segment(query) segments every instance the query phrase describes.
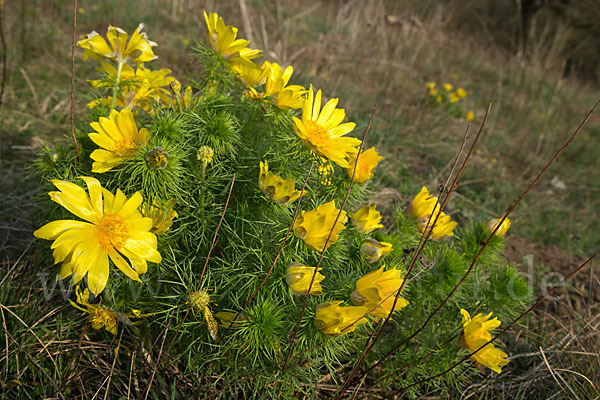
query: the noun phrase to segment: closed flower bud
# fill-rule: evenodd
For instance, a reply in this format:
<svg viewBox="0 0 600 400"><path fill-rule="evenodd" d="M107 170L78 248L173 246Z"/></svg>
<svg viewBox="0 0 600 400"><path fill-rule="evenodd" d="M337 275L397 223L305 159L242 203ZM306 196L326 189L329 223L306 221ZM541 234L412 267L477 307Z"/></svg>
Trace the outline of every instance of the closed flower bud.
<svg viewBox="0 0 600 400"><path fill-rule="evenodd" d="M319 304L316 308L315 319L314 324L321 332L330 337L336 336L354 331L357 325L367 323L367 318L360 318L369 311L366 307L358 306L342 307L338 305L343 301L332 301Z"/></svg>
<svg viewBox="0 0 600 400"><path fill-rule="evenodd" d="M374 239L366 239L362 244L360 250L364 257L367 262L372 264L378 262L381 257L389 253L393 250L392 244L385 242L380 242Z"/></svg>
<svg viewBox="0 0 600 400"><path fill-rule="evenodd" d="M379 228L383 228L383 224L380 224L382 217L380 213L376 209L376 204L371 204L373 205L368 205L361 208L355 213L351 215L351 219L352 225L356 228L358 232L365 234L369 233Z"/></svg>
<svg viewBox="0 0 600 400"><path fill-rule="evenodd" d="M298 295L306 295L314 274L315 272L315 268L294 262L287 267L285 279L293 294ZM319 268L317 272L310 290L309 294L318 295L322 294L322 288L320 282L326 277L319 273L323 268Z"/></svg>
<svg viewBox="0 0 600 400"><path fill-rule="evenodd" d="M164 169L168 166L169 157L168 153L160 147L155 147L146 153L144 159L145 157L146 164L150 170L159 170Z"/></svg>
<svg viewBox="0 0 600 400"><path fill-rule="evenodd" d="M495 236L503 237L505 235L511 224L511 221L507 218L505 218L501 225L498 229L495 234ZM496 228L500 222L500 220L495 218L489 221L486 228L486 231L491 234Z"/></svg>
<svg viewBox="0 0 600 400"><path fill-rule="evenodd" d="M346 228L343 223L346 219L346 212L342 211L337 223L335 223L338 214L340 210L336 208L334 200L330 202L319 206L315 209L310 211L302 211L301 215L297 217L293 227L295 235L304 241L307 246L317 251L322 251L338 241L338 233ZM325 243L329 236L330 238L326 246Z"/></svg>

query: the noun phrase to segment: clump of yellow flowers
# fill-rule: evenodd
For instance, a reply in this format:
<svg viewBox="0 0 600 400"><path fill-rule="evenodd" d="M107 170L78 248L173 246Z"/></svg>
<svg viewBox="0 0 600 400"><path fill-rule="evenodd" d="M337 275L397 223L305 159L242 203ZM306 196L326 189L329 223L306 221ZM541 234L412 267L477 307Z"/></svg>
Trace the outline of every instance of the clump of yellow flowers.
<svg viewBox="0 0 600 400"><path fill-rule="evenodd" d="M44 218L33 236L46 240L47 258L56 265L59 280L69 278L74 288L71 304L88 316L96 337L110 338L119 331L150 343L162 334L169 339L174 369L204 376L202 390L215 383L215 375L232 383L240 397L251 397L265 388L246 377L255 375L285 383L286 397L295 397L319 372L339 370L343 363L372 340L380 355L414 332L465 273L467 262L486 231L504 237L511 221L495 219L470 229L459 209L442 213L440 201L423 186L406 207L373 202L370 189L386 181L377 179L386 152L361 142L341 100L301 79L303 69L275 62L284 58L270 51L265 55L215 12L203 12L207 36L189 47L200 64L186 82L172 75L172 69L153 67L156 47L140 25L131 33L110 25L105 38L94 31L77 43L85 60L96 60L100 78L88 81L97 97L87 105L89 116L78 139L81 152L77 161L73 146L44 155L41 182L49 187ZM470 275L425 331L414 339L415 350L380 364L383 370L415 361L426 348L442 346L446 363L460 358L467 348L476 367L485 366L497 372L507 363L506 354L489 344L476 352L501 322L479 314L472 318L464 309L488 308L503 319L526 298L522 290L516 299L502 297L504 282L518 283L520 278L511 267L494 265L498 257L485 257ZM426 85L432 102L456 113L468 95L464 88L430 82ZM285 353L293 354L288 361L307 370L305 376L274 372L272 366L285 360ZM446 340L461 309L464 327L459 344ZM422 378L431 365L409 371L412 381ZM490 241L490 252L500 253L505 240ZM386 319L390 322L377 336L370 333ZM472 119L474 114L461 112L460 118Z"/></svg>

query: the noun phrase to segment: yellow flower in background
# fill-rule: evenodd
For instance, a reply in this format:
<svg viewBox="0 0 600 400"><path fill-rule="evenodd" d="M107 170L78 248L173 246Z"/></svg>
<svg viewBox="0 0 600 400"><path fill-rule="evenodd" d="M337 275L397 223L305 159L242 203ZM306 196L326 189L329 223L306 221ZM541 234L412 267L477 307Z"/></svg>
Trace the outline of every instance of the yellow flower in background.
<svg viewBox="0 0 600 400"><path fill-rule="evenodd" d="M450 83L446 83L441 86L443 87L445 91L450 92L453 88L453 87Z"/></svg>
<svg viewBox="0 0 600 400"><path fill-rule="evenodd" d="M393 312L399 310L407 306L409 303L406 299L399 297L397 301L395 299L395 293L400 287L404 281L401 275L401 271L397 269L392 269L384 271L385 265L380 268L365 275L356 282L356 289L351 295L351 299L353 304L366 307L370 310L377 307L371 314L380 318L386 318L392 310L395 300L396 302ZM383 300L392 295L388 300Z"/></svg>
<svg viewBox="0 0 600 400"><path fill-rule="evenodd" d="M438 94L438 90L436 89L430 89L429 91L429 95L432 97L437 95Z"/></svg>
<svg viewBox="0 0 600 400"><path fill-rule="evenodd" d="M354 181L360 183L364 183L373 176L373 172L382 158L377 152L373 146L369 149L362 152L358 158L358 163L354 177ZM356 154L354 154L349 156L349 165L346 169L349 178L352 178L357 158Z"/></svg>
<svg viewBox="0 0 600 400"><path fill-rule="evenodd" d="M367 239L361 244L360 250L364 257L367 262L371 264L378 262L383 256L393 251L393 247L391 243L384 242L380 242L374 239Z"/></svg>
<svg viewBox="0 0 600 400"><path fill-rule="evenodd" d="M321 111L321 90L319 90L315 97L312 86L312 84L308 92L308 97L304 102L302 109L302 120L293 116L294 124L294 131L315 154L328 159L344 168L350 166L346 158L357 153L356 146L360 145L360 140L349 137L342 137L354 129L355 124L351 122L341 124L345 116L345 110L336 108L339 99L335 98L328 101Z"/></svg>
<svg viewBox="0 0 600 400"><path fill-rule="evenodd" d="M469 121L470 121L474 120L475 116L473 111L469 111L469 113L468 111L465 118Z"/></svg>
<svg viewBox="0 0 600 400"><path fill-rule="evenodd" d="M441 103L443 99L443 97L442 96L438 94L436 98L436 102Z"/></svg>
<svg viewBox="0 0 600 400"><path fill-rule="evenodd" d="M87 274L88 289L96 296L103 291L109 276L109 259L126 275L133 280L140 281L139 275L147 272L147 261L158 263L162 260L157 248L157 238L151 231L153 219L143 217L138 208L144 200L138 191L129 200L118 188L116 195L103 188L97 179L89 177L80 177L85 181L89 194L81 187L71 182L56 180L50 181L60 190L49 193L51 199L86 222L74 220L57 220L49 223L34 232L35 237L54 241L52 246L55 263L63 262L59 276L63 279L73 274L73 282L77 283Z"/></svg>
<svg viewBox="0 0 600 400"><path fill-rule="evenodd" d="M462 348L468 350L472 353L492 339L490 331L500 326L501 322L496 318L490 320L491 312L485 316L480 313L476 315L471 319L470 314L465 310L461 308L463 331L459 337L459 343ZM500 350L495 348L493 344L489 343L475 354L471 356L471 360L477 365L480 364L489 368L498 373L501 373L501 367L508 364L507 354Z"/></svg>
<svg viewBox="0 0 600 400"><path fill-rule="evenodd" d="M367 307L357 306L342 307L338 305L343 301L330 301L328 302L319 304L316 308L315 319L314 324L321 332L330 337L336 336L354 331L359 324L367 323L367 318L360 318L369 311Z"/></svg>
<svg viewBox="0 0 600 400"><path fill-rule="evenodd" d="M107 331L115 335L117 331L117 314L111 310L102 306L101 304L95 305L89 303L89 292L86 288L82 294L78 286L76 292L77 302L69 301L74 307L89 314L89 320L92 326L92 328L98 330L103 328ZM79 306L80 303L83 307Z"/></svg>
<svg viewBox="0 0 600 400"><path fill-rule="evenodd" d="M460 87L458 88L457 88L455 92L458 97L461 98L465 98L467 96L467 92L462 88Z"/></svg>
<svg viewBox="0 0 600 400"><path fill-rule="evenodd" d="M338 240L338 233L346 228L344 225L346 218L346 211L343 210L334 228L335 220L340 210L336 208L334 200L330 202L319 206L315 209L310 211L302 211L300 216L298 216L293 226L294 234L299 238L303 240L307 246L317 251L321 251L328 248ZM325 242L333 228L330 239L325 248Z"/></svg>
<svg viewBox="0 0 600 400"><path fill-rule="evenodd" d="M108 59L117 63L138 64L151 61L157 58L153 51L152 47L158 45L149 40L146 33L141 32L144 26L141 23L130 37L125 31L117 27L109 26L107 34L107 41L95 31L88 34L86 39L78 41L77 46L84 48L83 59L86 60L90 58L96 60L103 58Z"/></svg>
<svg viewBox="0 0 600 400"><path fill-rule="evenodd" d="M306 295L312 279L315 272L315 268L294 262L287 267L285 279L293 294L298 295ZM322 294L322 288L320 283L326 277L319 272L323 268L319 268L317 272L309 294L318 295Z"/></svg>
<svg viewBox="0 0 600 400"><path fill-rule="evenodd" d="M412 201L410 207L409 207L411 215L415 218L420 221L427 220L434 211L438 211L440 207L437 197L430 195L430 194L425 186L423 186L420 192L415 197Z"/></svg>
<svg viewBox="0 0 600 400"><path fill-rule="evenodd" d="M292 178L284 179L274 174L269 170L267 160L260 162L259 187L266 195L270 199L281 205L288 204L297 200L300 196L300 191L295 190L295 180Z"/></svg>
<svg viewBox="0 0 600 400"><path fill-rule="evenodd" d="M495 236L503 237L505 235L511 224L510 218L506 218L498 229L495 234ZM500 222L500 219L498 219L494 218L489 221L486 228L487 232L491 234L496 228Z"/></svg>
<svg viewBox="0 0 600 400"><path fill-rule="evenodd" d="M369 233L379 228L383 228L383 224L380 224L382 217L380 213L376 209L376 204L370 204L361 208L356 212L350 215L352 225L356 228L358 232L365 234Z"/></svg>
<svg viewBox="0 0 600 400"><path fill-rule="evenodd" d="M89 125L97 132L89 133L88 135L92 141L101 147L91 153L90 158L94 160L92 167L92 172L100 173L105 172L123 163L126 158L134 155L138 148L142 145L147 144L149 133L145 128L138 129L132 113L130 109L126 108L121 111L112 110L108 118L101 117L98 122L94 122Z"/></svg>
<svg viewBox="0 0 600 400"><path fill-rule="evenodd" d="M288 66L284 71L279 64L266 61L264 64L267 72L265 84L265 96L275 96L274 103L279 109L297 109L301 107L304 100L305 88L299 85L293 85L287 86L293 72L293 66Z"/></svg>
<svg viewBox="0 0 600 400"><path fill-rule="evenodd" d="M460 97L455 93L451 93L449 97L449 102L452 103L458 102L460 99Z"/></svg>
<svg viewBox="0 0 600 400"><path fill-rule="evenodd" d="M162 208L156 200L153 205L148 207L146 206L142 206L142 214L146 217L150 217L152 220L152 229L149 231L157 235L163 234L171 228L173 224L173 219L177 218L178 214L174 209L175 203L175 199L169 199Z"/></svg>
<svg viewBox="0 0 600 400"><path fill-rule="evenodd" d="M333 166L330 161L326 160L319 165L317 170L319 178L319 183L325 186L328 186L332 184L332 178L335 171Z"/></svg>
<svg viewBox="0 0 600 400"><path fill-rule="evenodd" d="M431 90L435 89L436 87L436 83L431 81L426 83L426 87Z"/></svg>
<svg viewBox="0 0 600 400"><path fill-rule="evenodd" d="M242 39L236 39L238 29L230 25L226 25L221 17L216 13L212 12L208 15L204 11L204 17L208 28L207 37L208 41L212 48L218 52L225 59L233 63L244 63L249 65L253 64L251 60L261 55L259 50L255 50L247 48L249 41Z"/></svg>

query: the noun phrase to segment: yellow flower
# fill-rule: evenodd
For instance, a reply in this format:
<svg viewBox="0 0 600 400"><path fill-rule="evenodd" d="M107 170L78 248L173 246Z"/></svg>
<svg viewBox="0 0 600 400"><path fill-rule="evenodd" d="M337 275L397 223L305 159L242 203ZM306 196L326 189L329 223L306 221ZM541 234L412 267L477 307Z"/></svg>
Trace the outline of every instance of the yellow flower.
<svg viewBox="0 0 600 400"><path fill-rule="evenodd" d="M452 90L453 86L451 84L447 83L446 83L441 86L448 92L450 92Z"/></svg>
<svg viewBox="0 0 600 400"><path fill-rule="evenodd" d="M133 155L140 146L147 143L149 134L145 128L138 129L132 113L130 109L124 109L121 111L112 110L110 114L109 118L101 117L98 122L94 122L89 125L97 132L89 133L88 135L92 141L102 148L94 150L89 157L94 160L92 167L92 172L103 173L123 163L124 159Z"/></svg>
<svg viewBox="0 0 600 400"><path fill-rule="evenodd" d="M495 234L495 236L503 237L505 235L511 224L510 218L506 218L498 229ZM498 219L494 218L489 221L486 228L487 232L491 234L496 228L500 222L500 219Z"/></svg>
<svg viewBox="0 0 600 400"><path fill-rule="evenodd" d="M249 87L254 87L263 84L267 76L268 72L266 67L267 61L262 66L252 63L232 64L230 67L231 71L235 73L238 77L241 80Z"/></svg>
<svg viewBox="0 0 600 400"><path fill-rule="evenodd" d="M442 95L440 95L438 94L436 98L436 102L439 103L441 103L443 99Z"/></svg>
<svg viewBox="0 0 600 400"><path fill-rule="evenodd" d="M319 206L315 209L310 211L302 211L300 216L297 217L293 227L294 233L298 238L303 239L307 246L317 251L321 251L328 248L338 240L338 233L346 228L344 224L346 217L346 212L343 210L334 228L335 220L340 210L336 208L334 200L330 202ZM330 239L325 247L326 240L332 230Z"/></svg>
<svg viewBox="0 0 600 400"><path fill-rule="evenodd" d="M468 113L467 111L466 118L469 122L470 121L474 120L475 116L473 111L469 111Z"/></svg>
<svg viewBox="0 0 600 400"><path fill-rule="evenodd" d="M330 337L348 333L354 331L358 325L366 323L368 319L360 317L368 312L368 308L359 306L342 307L338 305L343 301L330 301L328 302L319 304L316 308L315 319L314 324L321 332Z"/></svg>
<svg viewBox="0 0 600 400"><path fill-rule="evenodd" d="M214 155L214 150L210 147L205 145L200 147L197 151L197 158L201 163L204 167L211 163L212 163Z"/></svg>
<svg viewBox="0 0 600 400"><path fill-rule="evenodd" d="M89 314L89 320L92 325L92 328L97 330L103 328L114 335L117 333L117 314L111 310L100 305L101 304L95 305L89 303L89 292L86 288L82 294L80 291L78 286L76 290L77 303L69 300L70 303L76 308ZM76 303L82 304L85 308L81 307Z"/></svg>
<svg viewBox="0 0 600 400"><path fill-rule="evenodd" d="M352 122L341 124L345 116L345 110L335 108L338 102L338 98L330 99L321 111L321 91L319 90L315 97L311 86L306 99L302 108L302 121L294 116L294 129L296 133L313 152L317 155L328 159L346 169L350 165L346 159L350 155L358 153L356 147L361 144L359 139L348 137L342 137L353 130L356 125Z"/></svg>
<svg viewBox="0 0 600 400"><path fill-rule="evenodd" d="M411 203L410 207L410 212L413 217L420 221L427 220L434 211L434 206L436 211L439 210L440 204L436 204L437 202L437 197L431 196L428 191L426 187L422 187L421 191L415 197Z"/></svg>
<svg viewBox="0 0 600 400"><path fill-rule="evenodd" d="M489 341L492 337L490 331L500 326L501 322L496 318L490 320L491 312L485 316L480 313L476 315L471 319L470 314L465 310L461 308L463 331L459 337L459 343L463 349L469 350L472 353ZM500 350L495 348L493 344L489 343L475 354L471 356L471 360L477 365L480 364L489 368L498 373L501 373L501 366L508 365L507 354Z"/></svg>
<svg viewBox="0 0 600 400"><path fill-rule="evenodd" d="M360 250L364 257L367 262L371 264L378 262L383 256L393 251L392 243L380 242L374 239L367 239L361 244Z"/></svg>
<svg viewBox="0 0 600 400"><path fill-rule="evenodd" d="M385 265L379 269L361 277L356 283L356 289L351 295L351 299L354 305L365 306L370 310L377 306L377 307L371 314L380 318L387 318L394 305L395 297L395 292L399 289L403 282L400 270L392 269L384 272ZM396 311L406 307L409 303L406 299L399 297L393 310ZM388 300L383 300L392 295Z"/></svg>
<svg viewBox="0 0 600 400"><path fill-rule="evenodd" d="M449 97L449 102L452 103L458 102L460 99L460 97L454 93L451 93Z"/></svg>
<svg viewBox="0 0 600 400"><path fill-rule="evenodd" d="M139 275L147 272L147 261L158 263L162 260L157 248L157 240L155 235L149 232L152 227L152 219L143 217L138 209L143 200L141 194L137 191L129 200L118 188L116 195L103 188L97 179L89 177L80 177L85 181L89 194L81 187L73 183L57 180L50 181L60 190L49 193L51 199L78 217L88 222L72 220L59 220L48 223L33 233L35 237L54 241L52 246L55 263L63 262L60 273L62 280L73 273L73 280L76 284L87 274L88 287L95 296L101 293L107 282L109 275L109 258L122 272L133 280L140 281Z"/></svg>
<svg viewBox="0 0 600 400"><path fill-rule="evenodd" d="M465 98L467 96L467 92L462 88L460 87L458 88L457 88L455 92L458 97L461 98Z"/></svg>
<svg viewBox="0 0 600 400"><path fill-rule="evenodd" d="M437 95L438 94L438 90L436 89L430 89L429 91L429 95L432 97Z"/></svg>
<svg viewBox="0 0 600 400"><path fill-rule="evenodd" d="M332 184L332 177L334 173L334 168L332 164L328 161L326 160L320 164L317 170L318 172L319 179L319 183L325 186L328 186Z"/></svg>
<svg viewBox="0 0 600 400"><path fill-rule="evenodd" d="M139 65L134 73L131 67L124 64L119 81L120 90L115 102L116 107L126 108L141 109L149 112L153 111L155 103L160 104L171 104L172 100L169 92L167 88L176 79L169 75L172 71L166 68L154 71ZM99 69L114 79L116 79L117 71L115 67L110 63L102 62ZM110 105L113 97L109 96L108 97L95 100L87 104L87 108L93 108L99 105ZM87 80L94 87L111 87L111 83L106 80Z"/></svg>
<svg viewBox="0 0 600 400"><path fill-rule="evenodd" d="M173 224L173 219L178 217L178 213L174 210L175 200L170 198L162 207L155 201L153 205L149 207L142 207L143 216L152 218L152 229L149 231L157 235L163 234L171 228Z"/></svg>
<svg viewBox="0 0 600 400"><path fill-rule="evenodd" d="M288 66L284 71L280 65L266 61L264 64L266 65L265 69L267 72L265 84L265 96L275 96L274 103L279 109L297 109L301 107L304 100L305 88L299 85L293 85L287 86L293 72L293 66Z"/></svg>
<svg viewBox="0 0 600 400"><path fill-rule="evenodd" d="M298 295L306 295L315 271L314 267L307 266L299 263L293 262L287 267L285 279L293 294ZM322 288L320 282L326 277L318 272L322 270L320 267L317 272L312 286L311 287L310 294L318 295L322 294Z"/></svg>
<svg viewBox="0 0 600 400"><path fill-rule="evenodd" d="M204 11L204 15L208 30L207 37L208 41L212 48L218 52L225 59L233 63L241 63L250 64L252 59L260 56L260 51L247 48L249 41L242 39L236 39L238 29L230 25L226 25L221 17L216 13L211 12L208 16Z"/></svg>
<svg viewBox="0 0 600 400"><path fill-rule="evenodd" d="M373 172L379 161L383 158L377 152L374 147L362 152L358 158L358 163L354 177L355 182L364 183L373 176ZM354 167L357 159L356 154L350 155L349 165L346 169L348 175L350 179L354 172Z"/></svg>
<svg viewBox="0 0 600 400"><path fill-rule="evenodd" d="M422 234L427 226L427 231L431 230L434 221L440 209L440 205L437 197L431 196L426 187L423 187L418 195L413 200L410 207L411 215L416 219L418 228ZM445 236L453 236L453 229L457 226L457 222L451 221L451 217L443 212L441 212L433 228L431 238L435 240L443 238ZM433 214L430 221L429 222L430 216Z"/></svg>
<svg viewBox="0 0 600 400"><path fill-rule="evenodd" d="M436 88L436 83L431 81L426 83L426 87L431 90Z"/></svg>
<svg viewBox="0 0 600 400"><path fill-rule="evenodd" d="M260 162L259 187L265 194L270 199L274 201L278 204L288 204L297 200L300 196L300 191L295 190L295 180L292 178L284 179L274 174L269 170L267 161Z"/></svg>
<svg viewBox="0 0 600 400"><path fill-rule="evenodd" d="M146 33L140 31L145 27L141 23L130 37L125 31L117 27L109 26L107 34L108 43L104 38L94 31L87 35L87 38L80 41L76 44L84 49L83 57L84 61L90 58L97 60L103 57L118 63L139 64L151 61L157 58L153 52L152 47L158 45L149 40Z"/></svg>
<svg viewBox="0 0 600 400"><path fill-rule="evenodd" d="M355 213L351 214L351 222L358 232L365 234L369 233L379 228L383 228L383 224L380 224L382 217L380 213L376 209L376 204L370 204L361 208Z"/></svg>

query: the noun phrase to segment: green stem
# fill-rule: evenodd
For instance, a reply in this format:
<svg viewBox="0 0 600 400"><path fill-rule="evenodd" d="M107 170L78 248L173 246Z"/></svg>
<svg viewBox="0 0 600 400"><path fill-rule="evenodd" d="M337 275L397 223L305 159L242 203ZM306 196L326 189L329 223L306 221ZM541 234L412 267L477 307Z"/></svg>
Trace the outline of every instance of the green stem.
<svg viewBox="0 0 600 400"><path fill-rule="evenodd" d="M199 202L199 208L202 212L204 208L204 187L202 186L201 189L200 197ZM202 165L200 181L201 181L201 185L203 185L204 185L205 175L207 165L203 163Z"/></svg>
<svg viewBox="0 0 600 400"><path fill-rule="evenodd" d="M119 62L117 68L117 72L115 82L112 88L112 99L110 109L111 112L113 110L115 105L117 93L117 90L119 86L121 73L122 72L123 62Z"/></svg>

